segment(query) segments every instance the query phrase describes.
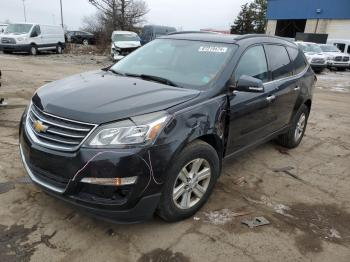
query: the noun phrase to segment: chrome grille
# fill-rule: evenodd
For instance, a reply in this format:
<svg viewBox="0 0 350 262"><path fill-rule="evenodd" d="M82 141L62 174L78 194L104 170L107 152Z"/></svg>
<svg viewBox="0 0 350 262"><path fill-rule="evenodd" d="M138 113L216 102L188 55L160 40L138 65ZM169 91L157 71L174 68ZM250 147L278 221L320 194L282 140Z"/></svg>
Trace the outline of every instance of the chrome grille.
<svg viewBox="0 0 350 262"><path fill-rule="evenodd" d="M349 57L345 56L343 58L343 62L348 62L349 61Z"/></svg>
<svg viewBox="0 0 350 262"><path fill-rule="evenodd" d="M1 43L6 44L16 44L16 42L14 38L10 38L5 37L1 38Z"/></svg>
<svg viewBox="0 0 350 262"><path fill-rule="evenodd" d="M322 64L326 62L325 61L323 58L313 58L312 61L312 63L318 63Z"/></svg>
<svg viewBox="0 0 350 262"><path fill-rule="evenodd" d="M29 134L33 139L37 143L45 147L58 150L67 151L75 151L84 141L87 137L94 129L96 125L88 123L84 123L55 116L44 112L34 105L32 104L30 107L27 118L27 129Z"/></svg>
<svg viewBox="0 0 350 262"><path fill-rule="evenodd" d="M342 57L340 56L336 56L334 60L337 61L342 61Z"/></svg>

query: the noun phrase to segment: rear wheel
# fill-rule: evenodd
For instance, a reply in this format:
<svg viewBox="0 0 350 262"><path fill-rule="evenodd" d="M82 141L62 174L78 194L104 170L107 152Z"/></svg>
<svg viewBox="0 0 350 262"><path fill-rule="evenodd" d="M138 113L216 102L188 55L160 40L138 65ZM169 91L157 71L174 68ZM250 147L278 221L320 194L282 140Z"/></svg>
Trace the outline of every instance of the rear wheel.
<svg viewBox="0 0 350 262"><path fill-rule="evenodd" d="M34 45L33 44L30 48L30 52L29 50L30 55L36 56L38 54L38 50L36 46Z"/></svg>
<svg viewBox="0 0 350 262"><path fill-rule="evenodd" d="M302 105L294 117L292 125L287 133L283 134L278 137L277 142L281 145L288 148L293 148L297 147L300 143L304 135L306 128L309 115L309 109L306 105Z"/></svg>
<svg viewBox="0 0 350 262"><path fill-rule="evenodd" d="M3 51L4 54L12 54L12 51Z"/></svg>
<svg viewBox="0 0 350 262"><path fill-rule="evenodd" d="M173 162L175 164L169 169L168 178L164 185L161 198L158 209L158 215L165 220L173 222L187 218L195 214L203 205L209 197L219 175L220 169L219 158L215 149L205 142L198 140L188 145L176 158Z"/></svg>
<svg viewBox="0 0 350 262"><path fill-rule="evenodd" d="M63 50L62 45L58 44L56 47L56 53L58 54L62 54L63 52Z"/></svg>

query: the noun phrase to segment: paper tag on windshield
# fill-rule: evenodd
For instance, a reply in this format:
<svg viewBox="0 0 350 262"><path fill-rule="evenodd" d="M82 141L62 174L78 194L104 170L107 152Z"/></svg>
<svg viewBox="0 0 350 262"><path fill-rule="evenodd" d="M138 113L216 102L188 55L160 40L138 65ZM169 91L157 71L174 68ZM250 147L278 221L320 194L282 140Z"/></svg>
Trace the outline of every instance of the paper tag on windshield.
<svg viewBox="0 0 350 262"><path fill-rule="evenodd" d="M198 51L200 52L204 52L219 53L226 53L228 49L227 47L223 47L209 46L205 47L201 46Z"/></svg>

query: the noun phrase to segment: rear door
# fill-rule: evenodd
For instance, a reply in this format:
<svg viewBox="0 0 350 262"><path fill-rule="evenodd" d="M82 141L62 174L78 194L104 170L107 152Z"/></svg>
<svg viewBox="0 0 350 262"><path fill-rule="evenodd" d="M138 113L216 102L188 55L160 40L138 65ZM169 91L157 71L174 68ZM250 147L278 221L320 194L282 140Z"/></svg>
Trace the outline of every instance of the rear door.
<svg viewBox="0 0 350 262"><path fill-rule="evenodd" d="M231 154L239 151L251 145L269 135L271 128L271 123L275 121L275 116L270 114L269 108L271 97L275 89L275 85L269 79L268 67L265 52L262 45L255 45L248 48L241 57L234 72L234 76L236 81L243 75L251 76L263 80L265 91L264 93L257 93L234 91L234 94L230 98L230 122L227 151L227 154Z"/></svg>
<svg viewBox="0 0 350 262"><path fill-rule="evenodd" d="M282 128L288 124L290 120L294 106L300 90L300 88L298 85L298 77L293 75L293 65L291 61L286 47L282 45L270 44L264 45L269 65L269 69L271 73L271 78L274 83L276 88L273 94L274 98L270 105L269 109L269 113L275 116L275 120L272 124L270 132L274 132ZM297 48L295 51L298 52ZM295 52L292 54L295 55Z"/></svg>

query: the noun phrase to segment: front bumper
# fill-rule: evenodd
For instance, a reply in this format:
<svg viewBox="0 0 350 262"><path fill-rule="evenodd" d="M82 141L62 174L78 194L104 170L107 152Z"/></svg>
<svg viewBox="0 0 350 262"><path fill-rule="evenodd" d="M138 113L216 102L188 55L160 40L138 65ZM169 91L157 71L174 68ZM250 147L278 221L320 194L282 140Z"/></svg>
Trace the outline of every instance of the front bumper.
<svg viewBox="0 0 350 262"><path fill-rule="evenodd" d="M344 68L350 68L350 62L342 62L332 61L328 61L327 63L328 67Z"/></svg>
<svg viewBox="0 0 350 262"><path fill-rule="evenodd" d="M327 64L322 64L312 63L310 64L312 69L314 70L318 70L317 71L325 69L327 66Z"/></svg>
<svg viewBox="0 0 350 262"><path fill-rule="evenodd" d="M0 49L1 51L14 52L29 52L31 46L28 44L0 44Z"/></svg>
<svg viewBox="0 0 350 262"><path fill-rule="evenodd" d="M26 171L33 182L49 194L72 204L80 209L87 211L92 215L118 223L134 223L146 220L152 217L158 205L161 189L161 183L155 183L151 176L156 175L157 171L156 167L151 171L148 163L149 150L142 149L122 150L117 153L109 151L103 151L99 149L81 148L76 153L65 153L44 148L32 142L22 125L20 133L20 153L22 161ZM117 186L101 186L82 183L79 181L84 177L123 177L138 176L136 184L132 185L116 187Z"/></svg>

